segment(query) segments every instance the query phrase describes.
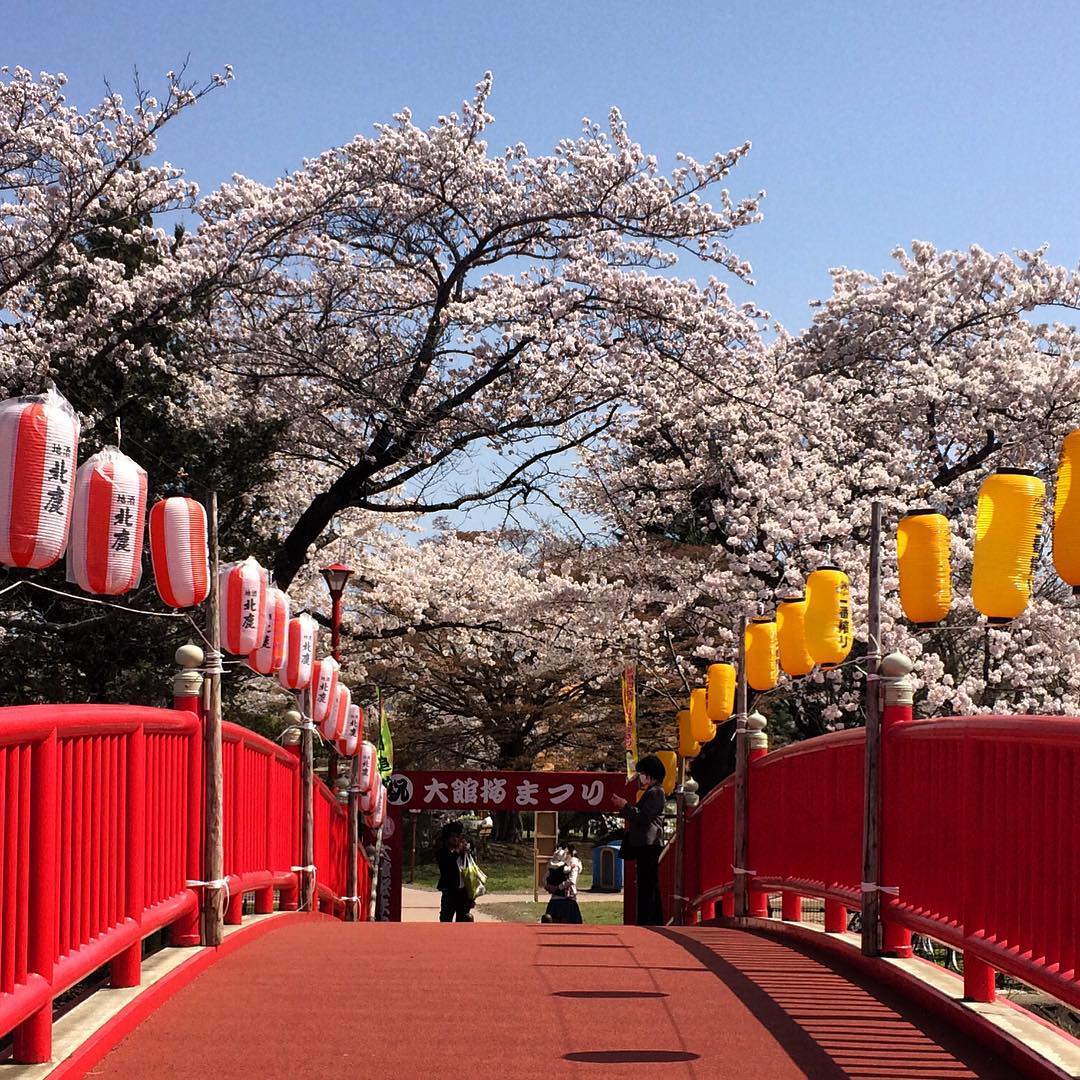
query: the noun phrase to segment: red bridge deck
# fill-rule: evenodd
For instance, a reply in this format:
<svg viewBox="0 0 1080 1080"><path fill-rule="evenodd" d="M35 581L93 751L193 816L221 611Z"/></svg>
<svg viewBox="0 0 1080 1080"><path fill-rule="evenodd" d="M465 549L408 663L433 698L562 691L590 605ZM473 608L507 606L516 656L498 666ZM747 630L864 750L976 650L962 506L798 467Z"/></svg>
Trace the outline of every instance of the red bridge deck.
<svg viewBox="0 0 1080 1080"><path fill-rule="evenodd" d="M92 1077L122 1080L222 1077L377 1076L412 1078L640 1077L755 1078L988 1078L1016 1076L983 1049L959 1037L935 1017L836 962L754 934L709 927L664 932L623 926L548 927L516 925L347 924L281 919L277 928L224 957L176 994L91 1070Z"/></svg>

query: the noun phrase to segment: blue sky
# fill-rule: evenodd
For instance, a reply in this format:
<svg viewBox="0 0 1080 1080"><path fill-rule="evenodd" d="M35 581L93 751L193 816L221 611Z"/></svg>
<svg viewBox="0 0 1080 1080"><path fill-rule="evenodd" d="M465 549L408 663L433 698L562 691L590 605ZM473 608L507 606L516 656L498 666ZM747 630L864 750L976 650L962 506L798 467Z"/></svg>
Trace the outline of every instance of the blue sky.
<svg viewBox="0 0 1080 1080"><path fill-rule="evenodd" d="M103 77L125 92L135 65L151 87L187 56L196 77L233 63L237 81L187 115L164 138L162 152L210 190L237 171L266 182L408 104L422 124L456 107L487 68L495 73L493 145L524 141L536 152L577 131L583 115L603 120L610 105L619 104L636 139L667 163L679 149L700 157L751 139L755 150L731 180L736 196L766 187L765 222L737 236L734 247L755 266L755 299L793 330L807 324L807 300L828 294L828 267L847 265L880 272L894 246L919 237L945 248L977 244L1000 251L1051 243L1051 257L1074 267L1080 260L1080 7L1069 2L839 3L622 3L324 2L308 5L283 0L108 3L0 0L7 34L0 42L0 63L67 73L71 100L86 106L99 97Z"/></svg>

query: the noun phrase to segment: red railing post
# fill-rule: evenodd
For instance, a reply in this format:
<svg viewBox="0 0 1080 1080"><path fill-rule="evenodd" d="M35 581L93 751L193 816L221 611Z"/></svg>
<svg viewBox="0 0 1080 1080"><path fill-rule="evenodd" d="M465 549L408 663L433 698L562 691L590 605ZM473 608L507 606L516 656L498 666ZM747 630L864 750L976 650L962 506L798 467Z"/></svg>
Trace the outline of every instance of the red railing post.
<svg viewBox="0 0 1080 1080"><path fill-rule="evenodd" d="M56 927L58 916L56 908L56 867L58 860L57 842L59 831L57 792L57 734L55 728L33 747L29 799L29 867L34 867L29 876L27 969L52 985ZM26 1064L50 1061L52 1049L52 997L14 1030L14 1061Z"/></svg>
<svg viewBox="0 0 1080 1080"><path fill-rule="evenodd" d="M746 724L747 758L746 797L745 817L748 834L747 851L747 860L753 863L753 853L754 817L751 811L753 795L753 764L768 754L768 736L764 729L767 722L764 716L755 711L747 717ZM767 891L749 889L748 894L748 915L767 919L769 915ZM748 884L753 879L748 877Z"/></svg>
<svg viewBox="0 0 1080 1080"><path fill-rule="evenodd" d="M245 773L243 767L245 749L243 741L233 743L231 767L231 780L227 788L224 781L225 768L222 775L223 827L226 819L224 808L227 801L229 830L223 830L223 852L227 854L227 865L223 862L223 873L226 878L233 876L240 877L246 868L240 864L240 831L250 824L242 816L245 794L243 787ZM230 894L225 908L224 925L238 925L242 924L244 894L242 886L238 885Z"/></svg>
<svg viewBox="0 0 1080 1080"><path fill-rule="evenodd" d="M203 649L190 643L177 649L174 659L180 668L174 676L172 690L174 708L190 712L200 719L200 726L187 740L187 760L186 793L188 810L186 826L185 873L188 881L200 880L202 871L202 834L203 830L202 807L203 778L202 771L202 699L203 677L199 669L204 659ZM200 888L197 906L169 927L169 944L175 947L191 947L201 944L200 913L202 905Z"/></svg>
<svg viewBox="0 0 1080 1080"><path fill-rule="evenodd" d="M126 800L125 831L125 916L141 926L145 903L146 851L146 821L147 781L145 731L142 724L127 736L127 761L124 775ZM138 986L141 980L141 956L142 944L140 935L129 947L112 960L110 967L111 986L119 988Z"/></svg>
<svg viewBox="0 0 1080 1080"><path fill-rule="evenodd" d="M913 666L911 660L896 651L884 657L880 663L879 680L884 688L884 708L881 721L880 769L880 824L879 882L874 883L879 889L879 915L882 926L883 953L897 957L912 956L911 933L891 916L891 908L898 883L892 879L891 867L895 865L895 859L890 858L889 831L902 816L896 802L899 786L896 781L898 764L895 755L889 754L889 734L896 726L912 720L914 686L909 676Z"/></svg>

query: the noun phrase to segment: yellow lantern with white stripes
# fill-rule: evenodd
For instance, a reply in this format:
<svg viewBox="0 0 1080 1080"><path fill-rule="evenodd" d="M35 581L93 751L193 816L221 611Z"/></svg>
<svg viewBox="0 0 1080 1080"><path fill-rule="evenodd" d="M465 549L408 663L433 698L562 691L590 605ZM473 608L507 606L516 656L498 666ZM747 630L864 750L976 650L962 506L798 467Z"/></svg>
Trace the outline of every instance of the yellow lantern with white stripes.
<svg viewBox="0 0 1080 1080"><path fill-rule="evenodd" d="M694 739L691 727L690 710L681 710L677 713L678 729L678 752L681 757L688 758L696 757L700 751L700 743Z"/></svg>
<svg viewBox="0 0 1080 1080"><path fill-rule="evenodd" d="M820 568L809 575L806 588L807 606L805 621L807 649L815 663L824 668L837 667L847 658L853 644L849 578L839 567L829 565Z"/></svg>
<svg viewBox="0 0 1080 1080"><path fill-rule="evenodd" d="M1062 447L1057 474L1055 491L1053 537L1053 562L1059 576L1073 588L1074 595L1080 593L1080 430L1075 430L1066 437Z"/></svg>
<svg viewBox="0 0 1080 1080"><path fill-rule="evenodd" d="M758 616L753 618L747 626L745 637L745 658L747 682L752 689L759 692L769 691L775 687L779 676L778 659L777 626L773 616Z"/></svg>
<svg viewBox="0 0 1080 1080"><path fill-rule="evenodd" d="M715 725L728 721L733 711L736 680L736 669L731 663L722 662L709 665L707 672L707 682L706 705L709 718Z"/></svg>
<svg viewBox="0 0 1080 1080"><path fill-rule="evenodd" d="M1035 559L1039 543L1044 507L1045 485L1031 470L1003 467L985 478L980 488L976 517L976 534L973 559L972 594L975 607L993 623L1005 623L1023 613L1031 594Z"/></svg>
<svg viewBox="0 0 1080 1080"><path fill-rule="evenodd" d="M794 677L800 677L809 674L814 666L814 661L808 650L806 640L806 617L807 601L803 594L795 594L784 597L778 604L776 613L779 660L780 666L787 675Z"/></svg>
<svg viewBox="0 0 1080 1080"><path fill-rule="evenodd" d="M950 533L948 519L933 508L910 509L899 523L897 531L897 553L901 605L907 618L918 627L932 626L946 618L951 606Z"/></svg>
<svg viewBox="0 0 1080 1080"><path fill-rule="evenodd" d="M696 688L691 691L690 698L690 715L691 729L694 739L700 743L710 742L715 737L716 729L709 717L706 706L706 688Z"/></svg>

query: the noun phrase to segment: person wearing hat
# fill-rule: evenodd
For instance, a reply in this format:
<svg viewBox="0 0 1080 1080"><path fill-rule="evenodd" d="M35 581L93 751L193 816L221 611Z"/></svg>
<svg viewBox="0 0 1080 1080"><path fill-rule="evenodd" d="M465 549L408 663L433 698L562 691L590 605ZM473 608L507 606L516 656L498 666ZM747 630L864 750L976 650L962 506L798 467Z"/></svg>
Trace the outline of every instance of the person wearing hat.
<svg viewBox="0 0 1080 1080"><path fill-rule="evenodd" d="M581 924L583 920L577 898L577 882L582 866L575 847L569 844L564 847L558 848L551 858L544 888L551 897L541 921L547 923Z"/></svg>
<svg viewBox="0 0 1080 1080"><path fill-rule="evenodd" d="M613 797L614 805L626 822L628 827L620 849L621 857L637 861L637 925L664 925L664 919L659 883L658 864L663 845L663 833L662 822L666 798L662 787L666 772L663 762L653 753L641 758L636 764L637 780L643 792L635 807L619 795Z"/></svg>

